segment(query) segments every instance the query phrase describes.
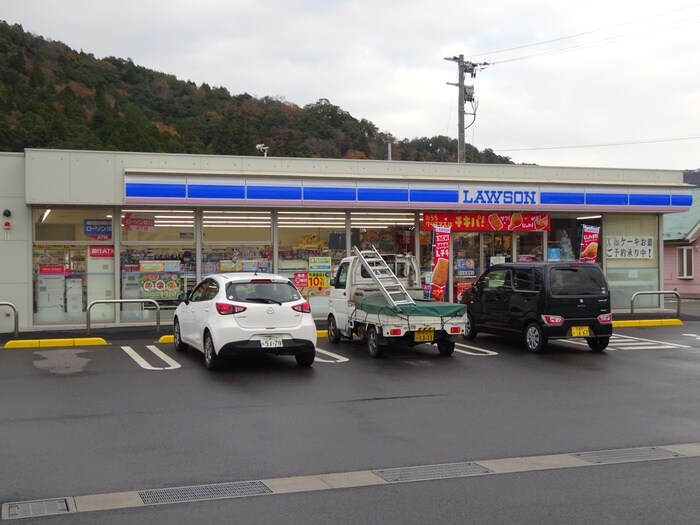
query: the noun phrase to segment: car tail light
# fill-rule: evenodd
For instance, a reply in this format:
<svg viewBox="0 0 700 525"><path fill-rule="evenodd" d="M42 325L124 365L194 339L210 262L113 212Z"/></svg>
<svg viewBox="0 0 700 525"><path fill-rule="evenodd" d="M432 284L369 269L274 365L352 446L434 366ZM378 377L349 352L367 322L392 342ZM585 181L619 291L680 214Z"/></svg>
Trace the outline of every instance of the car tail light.
<svg viewBox="0 0 700 525"><path fill-rule="evenodd" d="M234 305L229 303L216 303L216 307L217 311L220 315L229 315L241 313L247 309L246 307L238 305Z"/></svg>
<svg viewBox="0 0 700 525"><path fill-rule="evenodd" d="M555 315L542 315L541 317L543 321L546 325L559 325L563 324L564 320L565 319L561 316Z"/></svg>
<svg viewBox="0 0 700 525"><path fill-rule="evenodd" d="M612 320L612 315L611 313L607 313L605 314L600 314L598 317L598 321L603 324L605 324L612 323L613 319Z"/></svg>
<svg viewBox="0 0 700 525"><path fill-rule="evenodd" d="M257 283L270 283L273 281L270 279L252 279L250 282L254 284Z"/></svg>
<svg viewBox="0 0 700 525"><path fill-rule="evenodd" d="M461 328L458 326L454 326L450 327L450 333L453 334L457 334L461 333Z"/></svg>
<svg viewBox="0 0 700 525"><path fill-rule="evenodd" d="M292 305L292 309L299 312L304 313L311 313L310 303L308 301L304 301L306 302L293 306Z"/></svg>
<svg viewBox="0 0 700 525"><path fill-rule="evenodd" d="M401 329L399 328L391 328L389 331L389 335L392 336L400 336L401 334Z"/></svg>

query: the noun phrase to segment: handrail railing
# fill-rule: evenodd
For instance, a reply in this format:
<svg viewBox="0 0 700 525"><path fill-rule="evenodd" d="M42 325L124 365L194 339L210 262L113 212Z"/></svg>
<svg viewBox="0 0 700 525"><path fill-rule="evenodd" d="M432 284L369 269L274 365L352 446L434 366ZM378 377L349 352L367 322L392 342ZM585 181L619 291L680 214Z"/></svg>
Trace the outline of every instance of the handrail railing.
<svg viewBox="0 0 700 525"><path fill-rule="evenodd" d="M635 292L632 296L630 304L630 314L634 314L634 306L635 298L640 295L675 295L677 302L677 317L680 317L681 302L680 298L680 294L676 291L638 291L640 292Z"/></svg>
<svg viewBox="0 0 700 525"><path fill-rule="evenodd" d="M97 304L112 304L135 303L150 303L156 306L156 331L160 332L160 305L156 300L152 299L105 299L103 300L93 300L88 305L86 313L86 332L88 336L90 334L91 322L90 313L93 306Z"/></svg>
<svg viewBox="0 0 700 525"><path fill-rule="evenodd" d="M0 302L0 306L7 306L9 307L13 310L14 314L14 337L18 337L19 330L18 313L16 306L12 303L8 302Z"/></svg>

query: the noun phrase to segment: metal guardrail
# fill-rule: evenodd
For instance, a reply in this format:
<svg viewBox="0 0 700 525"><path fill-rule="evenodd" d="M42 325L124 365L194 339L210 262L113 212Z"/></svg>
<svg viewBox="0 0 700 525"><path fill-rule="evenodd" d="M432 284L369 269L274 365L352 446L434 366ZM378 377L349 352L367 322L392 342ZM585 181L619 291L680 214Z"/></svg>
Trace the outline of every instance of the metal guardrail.
<svg viewBox="0 0 700 525"><path fill-rule="evenodd" d="M634 306L635 298L640 295L673 295L676 297L677 305L677 317L680 317L680 311L681 305L680 294L675 291L638 291L640 292L635 292L632 296L630 304L630 314L634 314Z"/></svg>
<svg viewBox="0 0 700 525"><path fill-rule="evenodd" d="M88 336L90 334L91 324L90 312L93 306L97 304L112 304L135 303L149 303L155 305L156 313L156 331L160 332L160 305L155 299L117 299L110 300L107 299L103 300L97 300L91 301L88 305L86 313L86 332Z"/></svg>
<svg viewBox="0 0 700 525"><path fill-rule="evenodd" d="M18 312L16 307L13 303L7 302L0 302L0 306L7 306L9 307L13 310L14 314L14 337L18 337L19 329Z"/></svg>

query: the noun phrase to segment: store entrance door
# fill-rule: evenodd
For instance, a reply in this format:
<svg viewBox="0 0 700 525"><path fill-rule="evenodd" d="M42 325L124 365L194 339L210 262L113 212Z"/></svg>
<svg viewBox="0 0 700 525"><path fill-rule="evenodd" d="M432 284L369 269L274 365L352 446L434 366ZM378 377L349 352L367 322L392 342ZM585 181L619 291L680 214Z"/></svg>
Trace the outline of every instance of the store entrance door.
<svg viewBox="0 0 700 525"><path fill-rule="evenodd" d="M473 283L480 274L480 265L479 232L454 232L452 236L453 268L453 287L452 300L455 302L460 302L461 296L464 292L470 289Z"/></svg>

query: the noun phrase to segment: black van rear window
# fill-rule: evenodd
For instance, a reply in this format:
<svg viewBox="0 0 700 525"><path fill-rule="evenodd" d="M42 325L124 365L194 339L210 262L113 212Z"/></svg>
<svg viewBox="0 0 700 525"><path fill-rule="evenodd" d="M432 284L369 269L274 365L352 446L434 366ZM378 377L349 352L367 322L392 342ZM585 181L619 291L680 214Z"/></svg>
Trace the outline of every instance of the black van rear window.
<svg viewBox="0 0 700 525"><path fill-rule="evenodd" d="M598 295L606 293L606 283L603 274L599 269L592 267L579 266L577 267L553 268L550 275L551 281L551 291L553 295Z"/></svg>

